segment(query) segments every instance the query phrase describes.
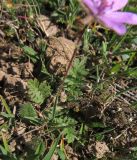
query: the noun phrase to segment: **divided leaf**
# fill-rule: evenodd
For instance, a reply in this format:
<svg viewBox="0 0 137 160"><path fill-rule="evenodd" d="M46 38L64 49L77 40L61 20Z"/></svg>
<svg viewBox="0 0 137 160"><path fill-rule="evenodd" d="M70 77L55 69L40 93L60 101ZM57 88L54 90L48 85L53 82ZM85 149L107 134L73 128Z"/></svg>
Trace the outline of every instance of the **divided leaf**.
<svg viewBox="0 0 137 160"><path fill-rule="evenodd" d="M73 99L75 99L82 94L81 90L84 84L87 73L88 75L88 71L85 67L85 63L86 65L87 58L83 58L82 60L78 59L76 59L72 68L70 71L68 76L65 81L65 89L68 93L69 94L69 98L72 100Z"/></svg>
<svg viewBox="0 0 137 160"><path fill-rule="evenodd" d="M70 143L74 142L75 138L76 138L75 129L71 127L69 128L65 128L63 131L63 132L65 135L65 137L68 143Z"/></svg>
<svg viewBox="0 0 137 160"><path fill-rule="evenodd" d="M36 79L33 80L29 80L28 82L28 86L29 90L28 92L31 99L31 101L32 101L37 104L41 105L48 96L49 98L50 92L51 94L51 89L49 85L48 86L47 82L38 83L40 82Z"/></svg>
<svg viewBox="0 0 137 160"><path fill-rule="evenodd" d="M23 104L20 108L19 113L20 117L24 118L27 117L37 118L37 114L34 108L31 104L32 103L25 103L27 104Z"/></svg>
<svg viewBox="0 0 137 160"><path fill-rule="evenodd" d="M32 48L28 46L24 46L23 48L25 55L29 57L32 61L34 63L36 63L38 59L38 56L35 50Z"/></svg>

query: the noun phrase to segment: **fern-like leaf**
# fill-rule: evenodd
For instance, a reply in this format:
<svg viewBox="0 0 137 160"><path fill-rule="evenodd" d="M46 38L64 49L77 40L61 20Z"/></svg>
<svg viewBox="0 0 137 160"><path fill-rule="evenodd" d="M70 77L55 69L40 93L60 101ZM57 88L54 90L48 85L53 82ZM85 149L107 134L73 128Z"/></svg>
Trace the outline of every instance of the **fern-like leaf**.
<svg viewBox="0 0 137 160"><path fill-rule="evenodd" d="M68 76L65 81L65 89L69 95L69 99L72 100L72 99L74 100L75 99L82 94L81 89L84 84L86 75L88 74L88 70L85 67L85 63L86 65L87 58L83 58L82 60L78 59L76 59L72 68L70 71Z"/></svg>
<svg viewBox="0 0 137 160"><path fill-rule="evenodd" d="M48 86L47 82L38 83L40 82L36 79L33 80L29 80L28 82L28 86L29 90L28 92L31 99L31 101L32 101L37 104L39 104L39 105L43 103L46 98L49 97L50 93L51 93L51 89L49 85Z"/></svg>
<svg viewBox="0 0 137 160"><path fill-rule="evenodd" d="M70 127L69 128L65 128L63 131L63 132L68 143L73 143L76 137L76 132L74 128Z"/></svg>
<svg viewBox="0 0 137 160"><path fill-rule="evenodd" d="M24 118L28 117L37 118L37 114L34 108L31 104L32 103L27 103L22 105L21 106L19 112L20 117Z"/></svg>

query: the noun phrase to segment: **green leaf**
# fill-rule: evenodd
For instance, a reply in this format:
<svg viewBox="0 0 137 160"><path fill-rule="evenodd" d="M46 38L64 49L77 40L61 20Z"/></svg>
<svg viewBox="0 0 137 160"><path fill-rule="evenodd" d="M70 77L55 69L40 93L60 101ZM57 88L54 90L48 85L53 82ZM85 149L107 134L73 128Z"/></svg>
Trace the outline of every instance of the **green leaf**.
<svg viewBox="0 0 137 160"><path fill-rule="evenodd" d="M29 90L28 92L31 99L34 103L41 105L48 96L49 98L50 92L51 94L51 89L49 85L48 86L47 82L38 83L40 82L36 79L33 80L29 80L28 82L28 86Z"/></svg>
<svg viewBox="0 0 137 160"><path fill-rule="evenodd" d="M57 152L61 160L66 160L66 157L63 151L64 150L58 149L57 148Z"/></svg>
<svg viewBox="0 0 137 160"><path fill-rule="evenodd" d="M1 112L0 115L6 118L13 118L16 117L12 114L8 114L4 112Z"/></svg>
<svg viewBox="0 0 137 160"><path fill-rule="evenodd" d="M106 64L108 64L108 60L107 57L108 53L107 48L107 42L103 41L102 44L102 53Z"/></svg>
<svg viewBox="0 0 137 160"><path fill-rule="evenodd" d="M12 113L4 98L0 95L0 99L2 103L3 106L8 114L11 115Z"/></svg>
<svg viewBox="0 0 137 160"><path fill-rule="evenodd" d="M29 117L30 118L37 118L37 114L34 108L31 104L32 103L28 103L21 105L19 112L20 117L25 118Z"/></svg>
<svg viewBox="0 0 137 160"><path fill-rule="evenodd" d="M61 137L61 133L56 139L52 146L51 147L49 151L43 159L44 160L51 160L52 155L53 157L54 151L55 151Z"/></svg>
<svg viewBox="0 0 137 160"><path fill-rule="evenodd" d="M133 102L131 106L135 109L137 109L137 101Z"/></svg>
<svg viewBox="0 0 137 160"><path fill-rule="evenodd" d="M82 95L82 91L81 91L83 86L85 82L86 75L88 74L88 70L85 67L87 59L88 58L78 59L78 57L75 61L73 66L69 73L68 77L65 80L65 89L69 96L70 101L71 100L73 100L77 99L78 96Z"/></svg>
<svg viewBox="0 0 137 160"><path fill-rule="evenodd" d="M128 76L133 78L137 78L137 68L130 68L126 71L128 75Z"/></svg>
<svg viewBox="0 0 137 160"><path fill-rule="evenodd" d="M36 155L40 155L44 152L45 148L45 147L43 142L41 142L37 147L35 154Z"/></svg>
<svg viewBox="0 0 137 160"><path fill-rule="evenodd" d="M8 143L6 138L4 134L2 133L1 132L2 136L3 144L5 149L7 153L10 153L10 151Z"/></svg>
<svg viewBox="0 0 137 160"><path fill-rule="evenodd" d="M83 39L83 49L85 52L89 52L90 41L91 37L91 29L87 28L86 28L84 32Z"/></svg>
<svg viewBox="0 0 137 160"><path fill-rule="evenodd" d="M0 144L0 149L3 155L7 155L8 153L6 149L1 145Z"/></svg>
<svg viewBox="0 0 137 160"><path fill-rule="evenodd" d="M53 108L52 115L52 119L50 120L54 120L56 112L57 105L58 99L56 96L55 102Z"/></svg>
<svg viewBox="0 0 137 160"><path fill-rule="evenodd" d="M24 46L23 49L25 54L31 59L33 63L36 63L38 59L38 56L34 49L28 46Z"/></svg>
<svg viewBox="0 0 137 160"><path fill-rule="evenodd" d="M29 121L33 124L35 125L40 124L41 124L41 122L39 118L35 117L24 117L24 119Z"/></svg>
<svg viewBox="0 0 137 160"><path fill-rule="evenodd" d="M40 160L43 155L45 151L45 143L43 139L39 136L33 136L31 141L29 142L28 143L26 147L26 153L27 151L26 156L26 158L24 159L29 160Z"/></svg>
<svg viewBox="0 0 137 160"><path fill-rule="evenodd" d="M98 134L95 134L95 137L97 141L102 141L104 139L104 135L100 133L96 133Z"/></svg>
<svg viewBox="0 0 137 160"><path fill-rule="evenodd" d="M41 138L36 139L36 140L35 139L33 140L36 145L35 154L37 157L43 155L45 150L45 145L43 141ZM35 141L34 140L35 140Z"/></svg>
<svg viewBox="0 0 137 160"><path fill-rule="evenodd" d="M70 143L74 142L74 141L76 137L75 133L76 135L75 130L75 129L71 127L69 128L65 128L63 131L64 135L66 135L65 138L66 138L68 143Z"/></svg>
<svg viewBox="0 0 137 160"><path fill-rule="evenodd" d="M95 128L105 128L104 124L99 122L93 122L90 127Z"/></svg>
<svg viewBox="0 0 137 160"><path fill-rule="evenodd" d="M119 64L115 64L112 68L110 72L112 73L110 74L115 74L119 72L121 68L121 63L117 63Z"/></svg>

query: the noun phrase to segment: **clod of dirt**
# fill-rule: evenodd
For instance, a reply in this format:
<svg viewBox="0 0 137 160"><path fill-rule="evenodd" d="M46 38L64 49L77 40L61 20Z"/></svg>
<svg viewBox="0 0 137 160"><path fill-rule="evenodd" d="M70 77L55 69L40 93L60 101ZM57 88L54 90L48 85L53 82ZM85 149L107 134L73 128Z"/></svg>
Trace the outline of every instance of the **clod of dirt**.
<svg viewBox="0 0 137 160"><path fill-rule="evenodd" d="M46 55L50 62L49 63L49 69L56 75L63 75L65 74L68 67L71 59L72 57L76 46L74 42L63 37L57 37L59 38L53 37L49 39L49 45L46 52Z"/></svg>
<svg viewBox="0 0 137 160"><path fill-rule="evenodd" d="M96 142L95 146L96 152L96 157L99 159L103 158L106 153L110 152L109 148L108 147L105 142Z"/></svg>
<svg viewBox="0 0 137 160"><path fill-rule="evenodd" d="M39 15L39 17L37 19L38 26L39 26L41 30L45 33L47 37L50 37L56 35L56 34L58 31L58 30L57 26L52 23L49 18L50 17L48 17L44 15Z"/></svg>

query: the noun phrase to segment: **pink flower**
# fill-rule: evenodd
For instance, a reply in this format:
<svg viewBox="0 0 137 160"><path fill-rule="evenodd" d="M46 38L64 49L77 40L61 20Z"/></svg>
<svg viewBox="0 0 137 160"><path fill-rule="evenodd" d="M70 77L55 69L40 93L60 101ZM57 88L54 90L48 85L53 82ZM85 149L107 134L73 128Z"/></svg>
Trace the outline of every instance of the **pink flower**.
<svg viewBox="0 0 137 160"><path fill-rule="evenodd" d="M121 35L125 34L127 29L125 24L137 25L137 14L136 14L129 12L124 12L120 11L128 2L128 0L83 0L83 3L90 9L93 16L101 23L108 28L112 29L113 30L120 35Z"/></svg>

